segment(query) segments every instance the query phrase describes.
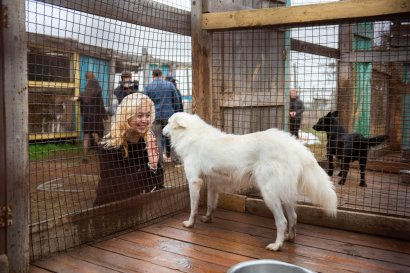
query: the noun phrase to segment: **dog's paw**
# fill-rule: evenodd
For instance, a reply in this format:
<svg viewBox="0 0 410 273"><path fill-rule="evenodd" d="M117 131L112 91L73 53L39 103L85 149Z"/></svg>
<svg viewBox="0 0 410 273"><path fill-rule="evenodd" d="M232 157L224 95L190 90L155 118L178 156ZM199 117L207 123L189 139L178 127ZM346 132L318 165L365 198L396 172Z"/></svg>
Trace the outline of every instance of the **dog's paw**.
<svg viewBox="0 0 410 273"><path fill-rule="evenodd" d="M362 187L367 187L367 184L364 182L360 182L359 186Z"/></svg>
<svg viewBox="0 0 410 273"><path fill-rule="evenodd" d="M200 219L203 223L211 223L212 221L212 217L208 216L201 216Z"/></svg>
<svg viewBox="0 0 410 273"><path fill-rule="evenodd" d="M285 240L290 242L294 242L295 240L296 234L293 232L289 232L291 233L286 233L285 236Z"/></svg>
<svg viewBox="0 0 410 273"><path fill-rule="evenodd" d="M276 243L272 243L268 245L267 244L266 249L273 251L277 251L281 249L280 248L282 247L282 244Z"/></svg>
<svg viewBox="0 0 410 273"><path fill-rule="evenodd" d="M189 228L190 228L194 227L194 223L193 223L189 221L185 221L182 223L184 227Z"/></svg>

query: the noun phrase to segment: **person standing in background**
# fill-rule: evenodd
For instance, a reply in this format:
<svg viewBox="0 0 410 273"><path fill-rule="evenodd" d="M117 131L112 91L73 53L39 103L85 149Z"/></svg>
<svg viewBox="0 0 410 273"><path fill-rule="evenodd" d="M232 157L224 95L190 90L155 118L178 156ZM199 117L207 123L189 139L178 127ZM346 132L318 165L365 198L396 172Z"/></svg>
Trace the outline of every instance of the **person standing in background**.
<svg viewBox="0 0 410 273"><path fill-rule="evenodd" d="M82 163L88 163L88 152L91 146L92 138L97 145L103 135L104 131L104 120L108 120L108 116L104 104L102 94L102 90L100 86L98 81L92 72L88 71L86 75L87 84L84 90L79 97L74 97L73 100L80 102L80 112L82 117L83 131L84 134L83 139L83 156Z"/></svg>
<svg viewBox="0 0 410 273"><path fill-rule="evenodd" d="M147 85L144 89L144 93L151 98L155 105L156 114L156 118L153 125L153 130L155 135L157 139L159 149L160 161L161 163L164 162L164 156L163 154L164 150L162 144L162 132L163 128L167 125L169 119L175 112L175 107L177 100L177 91L174 85L170 82L164 80L162 76L162 71L159 69L154 69L152 73L153 81ZM170 163L170 159L166 157L166 161Z"/></svg>
<svg viewBox="0 0 410 273"><path fill-rule="evenodd" d="M114 115L116 111L118 106L122 101L125 97L138 91L138 82L133 82L132 79L132 73L129 71L123 71L121 75L121 79L120 84L119 86L115 88L113 102L110 111L110 115Z"/></svg>
<svg viewBox="0 0 410 273"><path fill-rule="evenodd" d="M300 128L302 119L302 115L304 111L304 106L303 102L299 98L297 89L291 89L290 92L290 97L289 118L289 132L297 138L299 138L298 132Z"/></svg>

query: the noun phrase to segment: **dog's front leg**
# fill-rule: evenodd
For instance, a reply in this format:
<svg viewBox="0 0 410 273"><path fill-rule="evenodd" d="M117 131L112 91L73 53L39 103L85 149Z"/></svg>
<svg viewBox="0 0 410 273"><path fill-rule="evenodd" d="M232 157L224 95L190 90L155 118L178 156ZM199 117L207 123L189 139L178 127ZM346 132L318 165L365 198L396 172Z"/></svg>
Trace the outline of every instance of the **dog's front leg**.
<svg viewBox="0 0 410 273"><path fill-rule="evenodd" d="M207 194L207 210L206 215L201 217L201 221L205 223L211 223L212 221L212 215L214 210L217 206L218 200L218 193L216 185L211 181L208 180L207 183L207 189L208 187Z"/></svg>
<svg viewBox="0 0 410 273"><path fill-rule="evenodd" d="M200 190L204 181L201 178L197 177L197 178L190 180L189 181L190 202L191 209L190 212L190 216L188 220L183 222L183 226L186 227L193 227L195 223L197 214L198 214L198 210L200 195Z"/></svg>
<svg viewBox="0 0 410 273"><path fill-rule="evenodd" d="M345 184L347 177L347 175L349 171L350 165L350 161L349 163L348 158L344 157L342 162L341 173L341 178L338 184L343 185Z"/></svg>

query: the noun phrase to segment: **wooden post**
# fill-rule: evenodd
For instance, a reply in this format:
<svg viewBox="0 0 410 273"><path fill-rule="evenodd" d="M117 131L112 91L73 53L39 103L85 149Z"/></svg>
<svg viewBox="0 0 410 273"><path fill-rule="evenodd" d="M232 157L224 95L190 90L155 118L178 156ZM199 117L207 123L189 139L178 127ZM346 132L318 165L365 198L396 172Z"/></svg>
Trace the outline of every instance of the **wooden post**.
<svg viewBox="0 0 410 273"><path fill-rule="evenodd" d="M210 71L211 65L210 61L211 53L211 34L202 30L201 23L202 25L202 9L203 5L207 4L208 0L193 0L191 7L191 24L192 58L192 97L193 99L192 112L197 114L207 121L212 123L212 93L210 87Z"/></svg>
<svg viewBox="0 0 410 273"><path fill-rule="evenodd" d="M6 227L1 225L0 226L0 272L8 272L8 260L6 252ZM2 62L0 65L0 128L5 128L5 124L4 97L2 94L4 94L4 65ZM5 178L6 174L5 139L5 130L0 130L0 177ZM0 207L6 207L6 183L5 179L0 179ZM4 60L3 33L3 26L0 20L0 60ZM4 215L0 213L0 217L4 217ZM0 5L0 9L2 9L3 5ZM1 14L0 12L0 18L3 18Z"/></svg>
<svg viewBox="0 0 410 273"><path fill-rule="evenodd" d="M0 109L3 114L1 123L3 134L0 140L5 150L5 161L1 160L5 173L1 180L5 179L6 193L6 204L11 207L12 223L7 226L6 247L10 273L23 273L28 272L29 266L29 195L28 172L28 100L27 77L27 46L25 24L25 0L1 0L3 13L1 18L3 22L1 25L3 38L2 67L7 68L2 71L2 81L3 89Z"/></svg>
<svg viewBox="0 0 410 273"><path fill-rule="evenodd" d="M338 71L339 75L338 80L338 87L336 97L337 97L337 101L332 110L344 109L339 114L339 120L350 132L352 127L351 121L354 119L352 117L355 93L354 95L354 84L355 80L354 75L352 71L352 63L340 61L338 67ZM339 45L340 55L352 52L352 43L351 24L344 24L339 26Z"/></svg>
<svg viewBox="0 0 410 273"><path fill-rule="evenodd" d="M142 91L144 90L145 86L149 84L150 82L151 77L150 68L151 57L150 56L147 48L142 48L142 58L143 76L143 84Z"/></svg>

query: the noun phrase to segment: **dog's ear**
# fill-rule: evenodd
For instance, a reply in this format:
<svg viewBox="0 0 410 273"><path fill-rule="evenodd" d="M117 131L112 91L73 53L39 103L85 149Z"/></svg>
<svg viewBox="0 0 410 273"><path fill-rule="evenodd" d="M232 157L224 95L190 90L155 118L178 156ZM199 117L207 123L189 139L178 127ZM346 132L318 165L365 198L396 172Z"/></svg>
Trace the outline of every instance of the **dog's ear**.
<svg viewBox="0 0 410 273"><path fill-rule="evenodd" d="M334 118L338 117L339 113L340 112L336 110L336 112L335 110L332 114L332 117L336 117Z"/></svg>
<svg viewBox="0 0 410 273"><path fill-rule="evenodd" d="M188 127L188 123L186 118L183 116L175 116L174 123L176 127L181 127L185 128Z"/></svg>
<svg viewBox="0 0 410 273"><path fill-rule="evenodd" d="M327 117L331 117L332 116L332 112L330 112L325 116Z"/></svg>

